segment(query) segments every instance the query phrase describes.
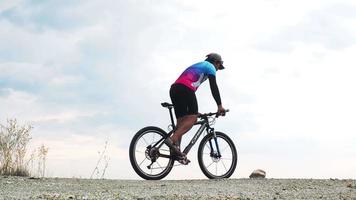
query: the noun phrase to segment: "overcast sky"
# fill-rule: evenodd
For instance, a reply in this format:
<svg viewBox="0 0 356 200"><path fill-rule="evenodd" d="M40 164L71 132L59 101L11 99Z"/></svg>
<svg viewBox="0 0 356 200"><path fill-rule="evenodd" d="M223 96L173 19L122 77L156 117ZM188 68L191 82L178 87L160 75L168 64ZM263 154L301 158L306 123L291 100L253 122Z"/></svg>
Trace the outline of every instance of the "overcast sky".
<svg viewBox="0 0 356 200"><path fill-rule="evenodd" d="M217 73L217 80L224 106L232 111L224 118L219 118L214 128L228 134L237 145L239 157L238 165L233 178L247 178L254 169L260 168L266 171L269 178L356 178L356 94L355 90L356 80L356 3L351 0L253 0L249 1L175 0L73 0L52 1L30 0L1 0L0 5L0 124L6 124L6 119L15 118L22 124L33 125L31 148L43 144L49 147L46 176L89 178L96 165L98 154L108 141L109 166L104 177L116 179L139 179L130 166L128 155L129 143L135 133L144 126L155 125L166 129L169 123L168 112L160 106L160 102L169 101L169 87L186 67L203 60L208 53L216 52L222 55L226 69ZM192 161L190 166L174 168L167 179L205 178L199 168L196 157L197 145L188 156ZM197 92L200 112L211 112L217 109L210 92L208 83L204 83ZM194 133L187 133L186 138L190 138Z"/></svg>

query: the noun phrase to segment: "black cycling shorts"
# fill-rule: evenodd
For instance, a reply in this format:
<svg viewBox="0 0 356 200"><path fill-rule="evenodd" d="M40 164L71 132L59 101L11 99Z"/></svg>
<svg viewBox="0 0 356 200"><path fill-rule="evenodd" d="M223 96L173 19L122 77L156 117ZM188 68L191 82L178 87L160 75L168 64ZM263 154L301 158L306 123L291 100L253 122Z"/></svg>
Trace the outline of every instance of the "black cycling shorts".
<svg viewBox="0 0 356 200"><path fill-rule="evenodd" d="M196 97L195 92L190 89L186 86L182 84L174 84L171 86L170 93L170 97L172 101L174 108L175 114L177 119L184 116L189 115L193 115L198 114L198 106Z"/></svg>

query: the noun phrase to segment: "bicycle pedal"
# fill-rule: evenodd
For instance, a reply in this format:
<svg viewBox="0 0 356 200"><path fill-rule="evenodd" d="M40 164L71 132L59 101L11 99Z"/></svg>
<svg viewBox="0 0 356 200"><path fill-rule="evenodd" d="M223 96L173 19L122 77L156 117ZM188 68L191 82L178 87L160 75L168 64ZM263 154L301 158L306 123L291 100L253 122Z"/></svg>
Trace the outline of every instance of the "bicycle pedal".
<svg viewBox="0 0 356 200"><path fill-rule="evenodd" d="M184 165L188 165L191 161L189 159L188 160L186 156L183 157L179 156L175 156L174 159L180 163Z"/></svg>
<svg viewBox="0 0 356 200"><path fill-rule="evenodd" d="M184 165L188 165L191 161L189 159L185 158L186 159L177 160L178 162Z"/></svg>

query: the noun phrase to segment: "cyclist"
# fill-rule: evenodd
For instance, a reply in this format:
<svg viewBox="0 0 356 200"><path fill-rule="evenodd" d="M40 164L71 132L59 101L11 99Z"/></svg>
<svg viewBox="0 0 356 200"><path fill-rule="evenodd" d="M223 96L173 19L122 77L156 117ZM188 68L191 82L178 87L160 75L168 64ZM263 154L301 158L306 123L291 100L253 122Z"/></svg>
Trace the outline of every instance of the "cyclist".
<svg viewBox="0 0 356 200"><path fill-rule="evenodd" d="M206 56L205 61L194 64L186 69L171 86L170 91L170 97L172 101L177 121L177 125L171 137L166 139L165 142L173 151L173 153L177 156L177 160L181 163L186 165L190 162L187 158L185 154L180 151L180 142L183 135L192 128L192 126L196 123L198 115L198 106L195 92L201 84L207 79L209 79L210 87L213 98L214 98L218 108L217 110L218 114L224 116L226 111L222 105L219 90L216 81L216 71L224 69L222 58L218 53L211 53Z"/></svg>

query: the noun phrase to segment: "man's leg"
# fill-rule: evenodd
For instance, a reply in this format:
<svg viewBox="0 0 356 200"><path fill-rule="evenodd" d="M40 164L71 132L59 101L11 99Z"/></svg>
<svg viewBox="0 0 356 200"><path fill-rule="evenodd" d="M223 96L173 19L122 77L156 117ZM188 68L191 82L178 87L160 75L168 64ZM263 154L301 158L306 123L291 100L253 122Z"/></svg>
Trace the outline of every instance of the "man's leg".
<svg viewBox="0 0 356 200"><path fill-rule="evenodd" d="M174 133L171 137L171 139L174 144L181 140L181 137L192 128L192 126L196 123L197 119L197 115L187 115L177 119L177 124L176 129Z"/></svg>

